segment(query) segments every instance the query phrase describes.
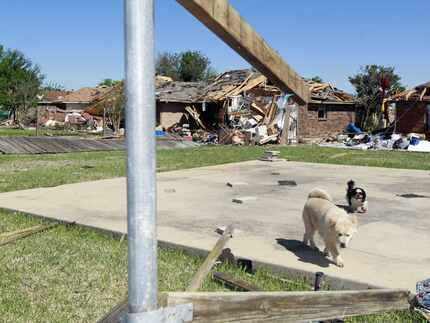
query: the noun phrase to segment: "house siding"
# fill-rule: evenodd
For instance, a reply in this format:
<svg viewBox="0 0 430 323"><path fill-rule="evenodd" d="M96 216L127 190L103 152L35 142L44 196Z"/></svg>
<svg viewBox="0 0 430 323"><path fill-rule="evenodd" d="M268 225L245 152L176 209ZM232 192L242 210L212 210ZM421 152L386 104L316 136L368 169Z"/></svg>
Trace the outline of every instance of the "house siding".
<svg viewBox="0 0 430 323"><path fill-rule="evenodd" d="M298 135L300 140L309 140L336 135L343 132L348 124L351 122L356 122L356 108L350 104L341 105L319 104L311 103L307 105L300 106L299 113ZM319 108L325 108L327 112L325 120L319 120L318 113Z"/></svg>
<svg viewBox="0 0 430 323"><path fill-rule="evenodd" d="M399 101L401 102L396 102L396 117L397 123L396 128L397 132L404 134L413 133L424 133L428 130L426 126L427 118L427 106L430 102Z"/></svg>

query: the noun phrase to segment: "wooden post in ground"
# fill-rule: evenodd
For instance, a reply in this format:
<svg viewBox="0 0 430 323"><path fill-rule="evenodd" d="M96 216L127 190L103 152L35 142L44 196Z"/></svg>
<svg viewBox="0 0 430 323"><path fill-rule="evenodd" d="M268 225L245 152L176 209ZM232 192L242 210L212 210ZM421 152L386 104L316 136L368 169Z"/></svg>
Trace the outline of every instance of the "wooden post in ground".
<svg viewBox="0 0 430 323"><path fill-rule="evenodd" d="M225 230L223 234L219 239L207 257L194 276L187 290L189 292L194 292L198 290L201 286L204 280L208 274L211 270L218 258L221 254L225 246L232 236L234 229L232 225L229 225Z"/></svg>

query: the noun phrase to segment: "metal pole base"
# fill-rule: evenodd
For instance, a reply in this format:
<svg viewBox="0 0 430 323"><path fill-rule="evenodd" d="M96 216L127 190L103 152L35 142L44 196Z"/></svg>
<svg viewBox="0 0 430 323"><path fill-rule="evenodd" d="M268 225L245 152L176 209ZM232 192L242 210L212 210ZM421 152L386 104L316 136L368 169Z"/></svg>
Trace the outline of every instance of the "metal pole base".
<svg viewBox="0 0 430 323"><path fill-rule="evenodd" d="M162 308L158 310L154 311L138 313L127 313L127 323L179 323L188 322L192 321L193 317L193 304L182 304L175 307Z"/></svg>

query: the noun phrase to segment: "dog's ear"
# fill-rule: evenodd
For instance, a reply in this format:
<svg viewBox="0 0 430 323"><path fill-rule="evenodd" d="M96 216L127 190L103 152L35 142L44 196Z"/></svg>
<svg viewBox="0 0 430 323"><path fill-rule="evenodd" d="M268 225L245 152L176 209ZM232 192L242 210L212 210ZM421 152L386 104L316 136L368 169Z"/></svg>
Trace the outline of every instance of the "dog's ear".
<svg viewBox="0 0 430 323"><path fill-rule="evenodd" d="M330 218L328 222L330 228L334 228L336 224L336 220L332 218Z"/></svg>

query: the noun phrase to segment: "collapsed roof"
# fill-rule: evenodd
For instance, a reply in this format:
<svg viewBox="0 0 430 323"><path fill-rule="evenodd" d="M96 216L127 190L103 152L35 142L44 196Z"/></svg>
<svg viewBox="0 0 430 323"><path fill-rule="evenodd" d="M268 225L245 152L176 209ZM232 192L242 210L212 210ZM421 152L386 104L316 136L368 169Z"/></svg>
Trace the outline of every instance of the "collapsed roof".
<svg viewBox="0 0 430 323"><path fill-rule="evenodd" d="M305 80L311 92L311 99L314 101L330 102L330 103L334 102L345 103L354 103L355 99L353 95L345 92L335 87L329 83L323 83L317 82L310 80Z"/></svg>
<svg viewBox="0 0 430 323"><path fill-rule="evenodd" d="M404 91L392 96L390 100L397 101L430 101L430 82L429 82L422 84L415 87L415 88Z"/></svg>

